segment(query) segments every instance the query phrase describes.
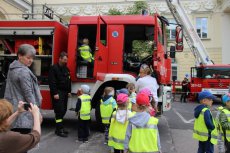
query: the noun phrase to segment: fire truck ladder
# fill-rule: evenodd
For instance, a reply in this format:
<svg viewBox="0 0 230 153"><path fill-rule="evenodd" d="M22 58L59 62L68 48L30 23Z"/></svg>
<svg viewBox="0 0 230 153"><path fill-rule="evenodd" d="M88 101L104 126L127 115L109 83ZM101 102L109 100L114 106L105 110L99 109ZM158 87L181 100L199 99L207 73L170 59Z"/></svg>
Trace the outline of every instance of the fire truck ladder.
<svg viewBox="0 0 230 153"><path fill-rule="evenodd" d="M196 65L213 65L213 63L210 59L208 53L205 48L201 40L192 24L187 15L179 0L166 0L168 7L177 23L182 26L184 33L184 37L194 56L196 60Z"/></svg>

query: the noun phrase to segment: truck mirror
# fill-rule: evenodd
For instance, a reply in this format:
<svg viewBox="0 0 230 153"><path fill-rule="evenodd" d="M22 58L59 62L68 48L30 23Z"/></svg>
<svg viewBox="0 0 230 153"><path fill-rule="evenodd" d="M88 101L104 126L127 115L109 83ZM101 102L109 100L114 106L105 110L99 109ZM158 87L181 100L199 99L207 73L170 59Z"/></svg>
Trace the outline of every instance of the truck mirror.
<svg viewBox="0 0 230 153"><path fill-rule="evenodd" d="M176 51L176 47L174 46L170 46L170 58L175 58Z"/></svg>
<svg viewBox="0 0 230 153"><path fill-rule="evenodd" d="M176 29L176 51L182 52L184 47L183 44L183 31L181 26L177 26Z"/></svg>

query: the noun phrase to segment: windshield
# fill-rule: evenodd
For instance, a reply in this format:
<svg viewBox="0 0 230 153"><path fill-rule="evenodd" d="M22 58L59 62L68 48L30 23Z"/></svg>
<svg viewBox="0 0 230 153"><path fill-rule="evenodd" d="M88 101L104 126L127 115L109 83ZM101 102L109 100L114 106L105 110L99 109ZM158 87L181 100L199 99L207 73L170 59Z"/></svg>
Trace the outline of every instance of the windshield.
<svg viewBox="0 0 230 153"><path fill-rule="evenodd" d="M227 68L223 68L217 67L219 68L204 68L203 71L202 77L205 78L213 78L211 79L215 78L224 79L229 79L230 77L230 68L226 67Z"/></svg>

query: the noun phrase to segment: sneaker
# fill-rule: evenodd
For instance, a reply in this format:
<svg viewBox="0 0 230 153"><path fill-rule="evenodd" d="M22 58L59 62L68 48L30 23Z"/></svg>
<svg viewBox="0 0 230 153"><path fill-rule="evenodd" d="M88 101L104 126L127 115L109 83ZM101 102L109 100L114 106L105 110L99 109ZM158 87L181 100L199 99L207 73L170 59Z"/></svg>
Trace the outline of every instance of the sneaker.
<svg viewBox="0 0 230 153"><path fill-rule="evenodd" d="M70 133L65 129L64 128L62 129L63 133L68 134Z"/></svg>
<svg viewBox="0 0 230 153"><path fill-rule="evenodd" d="M82 142L84 143L88 143L90 141L87 140L85 141Z"/></svg>

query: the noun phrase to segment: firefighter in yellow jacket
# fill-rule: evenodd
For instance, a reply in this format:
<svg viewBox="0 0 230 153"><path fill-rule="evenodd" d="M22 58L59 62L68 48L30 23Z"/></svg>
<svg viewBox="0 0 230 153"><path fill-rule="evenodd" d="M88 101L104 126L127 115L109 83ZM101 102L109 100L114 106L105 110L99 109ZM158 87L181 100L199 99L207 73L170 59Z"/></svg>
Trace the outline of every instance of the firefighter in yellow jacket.
<svg viewBox="0 0 230 153"><path fill-rule="evenodd" d="M200 92L198 96L198 100L200 101L201 105L197 106L194 110L195 121L194 126L193 134L193 138L199 141L198 153L214 153L214 144L217 144L218 134L214 119L211 113L210 108L212 105L213 101L215 98L209 91L203 90L205 91Z"/></svg>
<svg viewBox="0 0 230 153"><path fill-rule="evenodd" d="M160 139L157 125L158 123L158 119L154 117L151 117L149 113L147 111L150 104L149 96L143 93L138 93L136 99L137 109L135 115L129 118L129 123L126 131L126 135L125 139L124 144L125 153L127 152L144 153L150 152L159 153L161 152Z"/></svg>

